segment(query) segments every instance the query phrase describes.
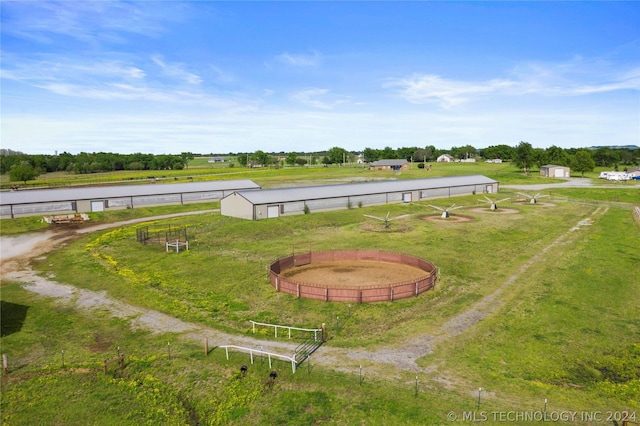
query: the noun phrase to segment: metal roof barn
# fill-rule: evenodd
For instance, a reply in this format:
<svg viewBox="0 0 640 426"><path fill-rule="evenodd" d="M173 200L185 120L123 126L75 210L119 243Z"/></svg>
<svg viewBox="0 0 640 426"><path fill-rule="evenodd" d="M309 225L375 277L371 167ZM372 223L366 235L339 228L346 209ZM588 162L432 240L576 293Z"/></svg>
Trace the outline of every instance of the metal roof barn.
<svg viewBox="0 0 640 426"><path fill-rule="evenodd" d="M241 190L259 190L260 186L251 180L245 179L163 184L148 184L78 187L72 188L23 190L0 193L0 217L5 218L23 216L75 213L81 213L159 205L182 204L216 201L231 193Z"/></svg>
<svg viewBox="0 0 640 426"><path fill-rule="evenodd" d="M486 193L498 192L498 182L483 175L469 175L459 176L346 184L282 188L256 191L238 191L224 197L221 201L221 214L234 217L254 220L305 213L305 205L308 211L324 211L385 204L417 201L427 199Z"/></svg>

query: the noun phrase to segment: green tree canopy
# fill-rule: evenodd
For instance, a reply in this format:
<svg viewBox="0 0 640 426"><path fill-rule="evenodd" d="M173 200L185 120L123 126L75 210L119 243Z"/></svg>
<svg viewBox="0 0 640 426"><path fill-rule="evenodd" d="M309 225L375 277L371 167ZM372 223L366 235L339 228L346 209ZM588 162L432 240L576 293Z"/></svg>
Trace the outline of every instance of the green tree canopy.
<svg viewBox="0 0 640 426"><path fill-rule="evenodd" d="M295 152L291 152L286 156L285 161L288 165L292 165L292 166L297 164L298 154Z"/></svg>
<svg viewBox="0 0 640 426"><path fill-rule="evenodd" d="M345 149L338 147L334 147L330 149L326 152L326 157L329 161L329 164L340 164L344 162L348 159L348 153Z"/></svg>
<svg viewBox="0 0 640 426"><path fill-rule="evenodd" d="M32 180L36 178L40 173L32 166L27 162L21 162L23 163L13 166L9 172L11 182L12 181L22 181L26 184L28 180Z"/></svg>
<svg viewBox="0 0 640 426"><path fill-rule="evenodd" d="M261 150L257 150L257 151L253 153L250 157L250 161L260 165L265 166L269 164L271 158L268 154Z"/></svg>
<svg viewBox="0 0 640 426"><path fill-rule="evenodd" d="M588 150L584 149L578 150L573 158L572 164L571 168L575 171L581 172L581 176L584 177L584 172L591 172L595 167L595 162L591 154Z"/></svg>
<svg viewBox="0 0 640 426"><path fill-rule="evenodd" d="M521 141L519 145L515 148L515 152L514 161L516 165L522 169L524 173L528 173L529 170L534 163L535 159L535 154L531 144L527 142Z"/></svg>
<svg viewBox="0 0 640 426"><path fill-rule="evenodd" d="M483 158L488 159L500 159L504 161L510 161L514 158L515 154L515 149L510 146L502 144L502 145L489 146L481 150L481 154Z"/></svg>

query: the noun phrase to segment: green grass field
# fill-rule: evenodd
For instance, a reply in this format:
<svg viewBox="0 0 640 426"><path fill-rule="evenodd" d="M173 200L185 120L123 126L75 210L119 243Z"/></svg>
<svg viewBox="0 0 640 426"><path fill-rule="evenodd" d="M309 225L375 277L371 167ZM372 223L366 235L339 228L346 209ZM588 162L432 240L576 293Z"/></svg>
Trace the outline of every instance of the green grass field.
<svg viewBox="0 0 640 426"><path fill-rule="evenodd" d="M429 222L420 218L435 212L425 202L318 213L253 222L210 214L163 220L149 224L155 228L186 227L190 241L190 251L166 254L163 246L143 246L135 242L135 225L91 234L32 262L39 274L82 289L101 292L128 304L165 313L188 322L240 336L251 336L250 320L306 327L328 324L330 340L318 350L318 359L302 365L294 375L287 363L276 361L278 380L268 386L269 367L264 358L256 360L243 379L238 374L240 364L249 364L249 355L234 352L228 362L222 349L215 349L206 357L199 342L185 335L131 330L128 320L113 318L107 310L87 311L58 300L34 295L16 282L2 281L2 352L10 356L10 373L2 378L2 423L8 425L55 424L135 425L142 424L281 424L294 425L323 424L472 424L472 414L484 424L504 424L500 413L577 413L567 424L591 424L590 415L609 425L607 414L628 410L640 421L640 256L640 227L629 207L640 204L640 189L625 184L617 188L545 189L553 206L505 203L515 214L473 211L486 205L476 196L428 202L445 208L454 202L467 208L453 212L473 218L467 223ZM425 258L439 267L441 278L434 291L395 302L351 306L300 299L276 292L266 279L265 266L293 251L362 248L404 252ZM264 187L371 179L381 174L355 168L300 169L241 172ZM537 176L525 176L507 165L436 165L429 176L480 173L511 184L549 182ZM378 353L402 354L432 338L431 351L416 358L418 370L407 370L375 357ZM388 211L392 216L408 214L401 222L404 232L366 232L367 214L384 216ZM171 206L139 212L134 210L92 216L93 221L118 221L129 215L166 214ZM115 357L120 350L128 357L124 371L111 366L107 375L102 372L102 361ZM19 221L2 221L3 235L32 229ZM418 168L393 177L414 178L428 174ZM477 310L478 318L466 325L460 318ZM335 358L321 360L323 352Z"/></svg>

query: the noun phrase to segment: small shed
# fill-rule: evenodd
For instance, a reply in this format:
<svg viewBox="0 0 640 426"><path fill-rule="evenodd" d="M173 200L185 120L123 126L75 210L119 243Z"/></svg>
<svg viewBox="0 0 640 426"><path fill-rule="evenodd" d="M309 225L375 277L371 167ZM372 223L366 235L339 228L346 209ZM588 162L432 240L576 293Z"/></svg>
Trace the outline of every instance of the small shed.
<svg viewBox="0 0 640 426"><path fill-rule="evenodd" d="M253 191L237 191L224 197L220 202L221 214L251 220L255 220L300 214L307 212L327 211L396 203L406 203L421 200L487 193L494 193L498 191L498 182L483 175L469 175L433 178L414 179L332 185L281 188Z"/></svg>
<svg viewBox="0 0 640 426"><path fill-rule="evenodd" d="M405 159L388 159L384 160L380 160L370 163L370 170L392 170L396 171L409 169L409 162Z"/></svg>
<svg viewBox="0 0 640 426"><path fill-rule="evenodd" d="M540 176L548 177L565 178L570 178L570 168L565 166L551 165L545 165L540 167Z"/></svg>

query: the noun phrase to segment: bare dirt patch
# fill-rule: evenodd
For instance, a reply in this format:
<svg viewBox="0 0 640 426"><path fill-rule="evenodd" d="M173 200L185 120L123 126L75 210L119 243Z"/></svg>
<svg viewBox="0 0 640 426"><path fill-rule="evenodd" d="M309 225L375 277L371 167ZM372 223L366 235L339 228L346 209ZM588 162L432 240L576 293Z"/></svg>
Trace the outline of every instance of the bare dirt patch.
<svg viewBox="0 0 640 426"><path fill-rule="evenodd" d="M336 262L329 262L315 263L284 270L281 275L301 283L313 283L334 288L355 288L387 285L424 277L426 273L421 269L406 265L396 263L367 261L340 261Z"/></svg>

